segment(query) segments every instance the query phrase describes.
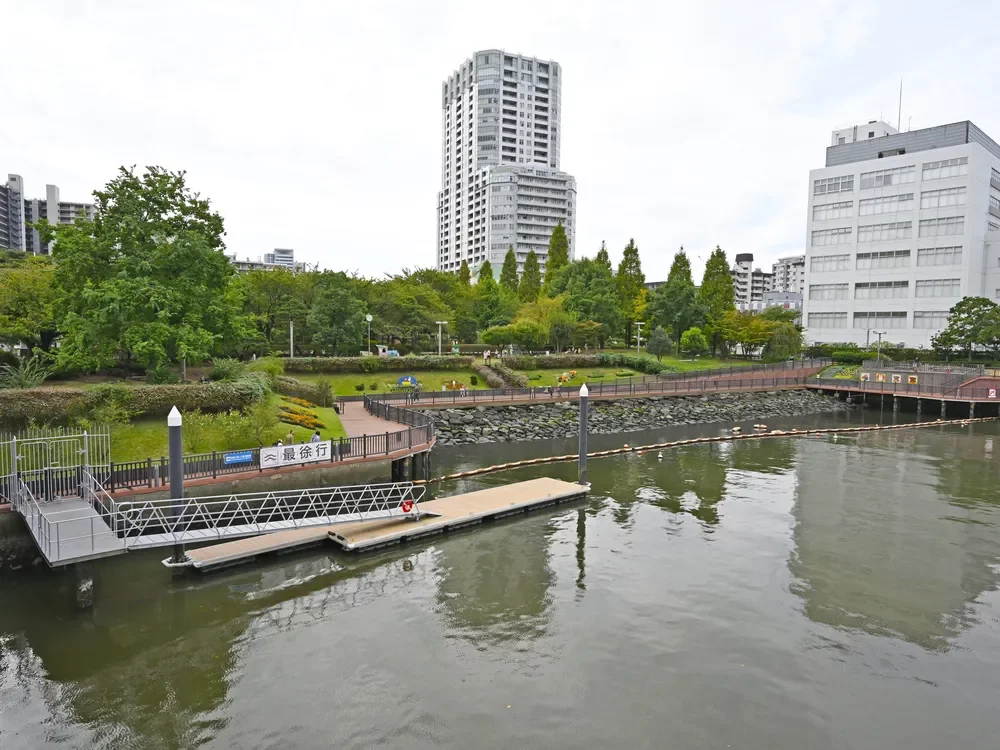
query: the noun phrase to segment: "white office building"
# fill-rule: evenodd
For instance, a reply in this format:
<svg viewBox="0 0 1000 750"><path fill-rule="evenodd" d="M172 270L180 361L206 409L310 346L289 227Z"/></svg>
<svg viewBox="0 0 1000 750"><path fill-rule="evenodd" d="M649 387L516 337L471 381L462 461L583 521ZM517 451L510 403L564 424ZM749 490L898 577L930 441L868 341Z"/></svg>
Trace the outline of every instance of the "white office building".
<svg viewBox="0 0 1000 750"><path fill-rule="evenodd" d="M807 340L815 342L852 342L862 345L876 340L879 331L887 342L929 348L932 336L946 326L949 309L966 295L1000 299L1000 146L971 122L965 121L901 134L885 123L871 123L861 126L866 137L851 142L834 132L833 144L826 150L826 166L810 171L804 309Z"/></svg>
<svg viewBox="0 0 1000 750"><path fill-rule="evenodd" d="M319 269L317 264L309 264L305 262L295 260L293 249L284 249L276 248L272 252L264 253L262 258L250 259L239 259L236 254L227 257L238 272L263 271L282 269L288 270L294 273L305 272Z"/></svg>
<svg viewBox="0 0 1000 750"><path fill-rule="evenodd" d="M738 309L751 309L747 306L752 302L761 302L765 292L773 291L773 274L765 272L758 268L753 268L754 257L752 253L740 253L735 256L734 264L730 271L733 280L735 301ZM740 307L741 303L744 307Z"/></svg>
<svg viewBox="0 0 1000 750"><path fill-rule="evenodd" d="M558 221L566 228L570 258L574 258L576 185L573 177L559 170L561 68L556 62L495 50L476 51L442 86L442 149L441 182L437 211L439 270L455 272L464 260L474 272L487 259L498 273L509 246L514 246L521 269L528 252L534 250L544 271L549 238Z"/></svg>
<svg viewBox="0 0 1000 750"><path fill-rule="evenodd" d="M798 255L781 258L772 265L773 280L772 284L774 292L783 292L803 294L805 279L805 255Z"/></svg>
<svg viewBox="0 0 1000 750"><path fill-rule="evenodd" d="M6 186L0 187L0 247L7 247L37 255L47 255L51 253L51 243L41 243L38 231L29 225L45 218L52 224L71 224L81 216L92 221L97 213L94 204L61 201L59 186L46 185L46 197L42 199L26 199L23 179L20 175L9 174Z"/></svg>

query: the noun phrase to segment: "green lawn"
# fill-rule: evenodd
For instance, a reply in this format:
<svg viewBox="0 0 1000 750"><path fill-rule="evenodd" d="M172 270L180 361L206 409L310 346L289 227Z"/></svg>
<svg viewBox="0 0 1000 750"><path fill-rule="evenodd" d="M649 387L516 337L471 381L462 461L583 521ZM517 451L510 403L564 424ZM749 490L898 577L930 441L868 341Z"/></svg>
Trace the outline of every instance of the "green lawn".
<svg viewBox="0 0 1000 750"><path fill-rule="evenodd" d="M676 372L691 372L701 370L732 366L745 366L750 363L743 360L723 360L712 358L700 358L693 361L678 359L671 357L663 357L662 363L671 366ZM577 383L588 381L613 380L620 377L615 373L628 368L622 368L611 366L577 368L577 377L572 382ZM553 385L561 374L568 372L570 368L542 368L534 370L517 370L517 372L528 376L539 375L539 379L530 381L530 385ZM636 377L642 377L644 373L637 371L632 371ZM599 374L603 373L603 378L593 378L594 373ZM544 361L543 356L539 361Z"/></svg>
<svg viewBox="0 0 1000 750"><path fill-rule="evenodd" d="M168 434L165 418L144 418L128 424L112 427L112 460L117 461L143 460L150 456L155 459L168 454ZM219 425L209 424L195 446L185 445L184 453L234 450L258 447L256 436L245 432L234 438L228 439ZM315 407L311 409L327 427L319 432L323 440L347 437L338 416L332 408ZM265 440L265 445L270 445L280 438L284 439L290 428L294 432L296 442L307 442L313 431L303 427L280 423ZM277 395L271 395L269 400L276 410L281 402Z"/></svg>
<svg viewBox="0 0 1000 750"><path fill-rule="evenodd" d="M469 389L482 389L486 387L481 378L476 386L471 384L472 371L401 371L395 372L324 374L300 374L292 373L288 376L305 382L314 383L324 379L330 382L337 396L361 395L363 391L358 391L355 386L360 383L364 384L364 393L383 393L388 391L388 385L395 385L402 375L411 375L416 377L423 391L442 391L442 385L453 380L465 385ZM376 389L369 388L372 383L376 384Z"/></svg>

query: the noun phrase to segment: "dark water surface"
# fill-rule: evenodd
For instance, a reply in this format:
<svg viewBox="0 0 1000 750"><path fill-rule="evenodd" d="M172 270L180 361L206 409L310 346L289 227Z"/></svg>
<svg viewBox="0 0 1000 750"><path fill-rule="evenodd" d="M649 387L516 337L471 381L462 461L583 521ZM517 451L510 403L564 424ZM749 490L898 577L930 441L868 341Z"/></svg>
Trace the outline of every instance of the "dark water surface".
<svg viewBox="0 0 1000 750"><path fill-rule="evenodd" d="M815 439L779 439L699 446L674 451L591 461L592 495L585 501L370 556L350 556L322 549L205 577L171 578L159 563L163 551L128 555L96 565L98 600L92 613L72 611L68 577L44 572L0 581L0 749L47 747L392 748L995 748L1000 746L1000 491L1000 427L992 423ZM452 448L435 453L436 471L450 471L568 449L566 443ZM443 487L443 495L544 474L574 479L570 464L488 476ZM719 431L704 427L593 439L595 449ZM786 425L859 421L859 414L791 420Z"/></svg>

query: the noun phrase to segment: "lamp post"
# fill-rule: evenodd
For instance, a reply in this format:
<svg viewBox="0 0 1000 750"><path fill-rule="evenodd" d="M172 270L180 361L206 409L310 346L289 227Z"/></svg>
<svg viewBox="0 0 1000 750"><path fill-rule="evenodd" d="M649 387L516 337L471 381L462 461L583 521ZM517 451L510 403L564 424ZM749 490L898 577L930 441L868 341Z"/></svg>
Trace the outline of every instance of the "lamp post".
<svg viewBox="0 0 1000 750"><path fill-rule="evenodd" d="M880 367L881 365L881 344L883 335L886 335L887 332L875 331L871 331L878 336L877 353L877 362Z"/></svg>
<svg viewBox="0 0 1000 750"><path fill-rule="evenodd" d="M637 329L636 335L637 343L637 356L640 356L641 332L641 328L645 323L637 321L634 323Z"/></svg>
<svg viewBox="0 0 1000 750"><path fill-rule="evenodd" d="M368 352L370 355L371 343L371 323L374 317L370 314L366 314L366 319L368 326Z"/></svg>
<svg viewBox="0 0 1000 750"><path fill-rule="evenodd" d="M438 353L439 357L442 356L442 326L447 324L447 321L436 321L438 328L438 349L439 349Z"/></svg>
<svg viewBox="0 0 1000 750"><path fill-rule="evenodd" d="M290 318L289 325L290 347L289 355L290 359L294 357L294 323Z"/></svg>

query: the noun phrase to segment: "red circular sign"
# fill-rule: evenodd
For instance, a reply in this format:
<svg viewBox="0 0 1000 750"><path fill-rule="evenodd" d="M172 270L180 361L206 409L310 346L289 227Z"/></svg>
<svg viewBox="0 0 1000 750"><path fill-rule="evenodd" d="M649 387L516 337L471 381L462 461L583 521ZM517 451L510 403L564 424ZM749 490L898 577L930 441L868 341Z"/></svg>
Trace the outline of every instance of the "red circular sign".
<svg viewBox="0 0 1000 750"><path fill-rule="evenodd" d="M401 508L404 513L408 513L412 510L413 506L413 501L408 499L403 502Z"/></svg>

